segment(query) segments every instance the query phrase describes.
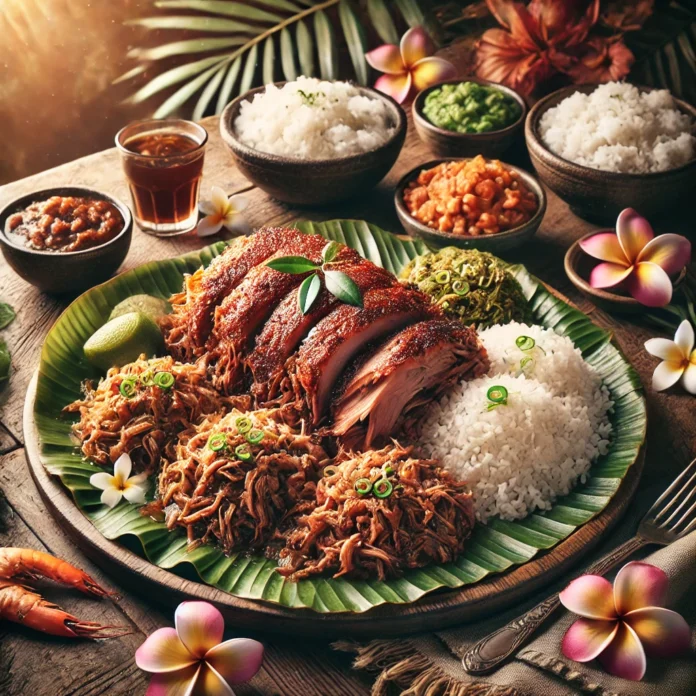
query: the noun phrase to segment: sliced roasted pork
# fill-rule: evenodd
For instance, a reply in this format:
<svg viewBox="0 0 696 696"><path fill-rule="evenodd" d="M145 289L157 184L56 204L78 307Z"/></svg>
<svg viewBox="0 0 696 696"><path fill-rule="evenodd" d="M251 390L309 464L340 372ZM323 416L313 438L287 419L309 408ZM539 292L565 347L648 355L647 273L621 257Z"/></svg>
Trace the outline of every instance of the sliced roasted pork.
<svg viewBox="0 0 696 696"><path fill-rule="evenodd" d="M173 312L164 319L163 326L165 341L169 352L179 360L189 360L204 353L206 343L212 330L215 309L242 281L250 270L282 250L282 255L301 255L309 237L295 229L287 228L263 228L251 236L238 239L205 269L201 269L186 279L184 292L172 297Z"/></svg>
<svg viewBox="0 0 696 696"><path fill-rule="evenodd" d="M232 393L239 386L242 375L243 359L252 345L255 334L287 294L296 290L308 274L293 274L277 271L267 266L265 262L250 270L244 279L222 302L215 310L214 330L207 344L215 365L215 386L226 393ZM302 235L301 246L295 240L288 245L283 244L271 258L293 254L305 257L316 263L320 263L327 240L319 235ZM346 248L345 254L359 258L357 252Z"/></svg>
<svg viewBox="0 0 696 696"><path fill-rule="evenodd" d="M463 326L460 322L439 318L417 323L402 330L366 358L334 402L332 434L340 436L346 445L354 449L368 448L393 434L395 425L400 416L429 401L456 382L475 378L488 372L489 362L485 350L479 341L474 329Z"/></svg>
<svg viewBox="0 0 696 696"><path fill-rule="evenodd" d="M438 311L424 294L399 285L372 290L364 294L362 308L341 304L316 325L300 348L295 360L294 371L305 398L314 425L318 424L326 413L332 390L340 374L352 359L373 342L410 324L439 315Z"/></svg>
<svg viewBox="0 0 696 696"><path fill-rule="evenodd" d="M259 403L265 403L276 398L282 381L285 375L285 362L315 325L339 305L340 301L323 287L309 312L303 315L299 305L296 292L289 293L275 310L257 337L254 349L246 359L246 364L253 374L254 381L252 392ZM372 289L389 287L399 283L392 274L359 256L356 252L344 247L332 265L332 269L344 272L355 282L363 295Z"/></svg>

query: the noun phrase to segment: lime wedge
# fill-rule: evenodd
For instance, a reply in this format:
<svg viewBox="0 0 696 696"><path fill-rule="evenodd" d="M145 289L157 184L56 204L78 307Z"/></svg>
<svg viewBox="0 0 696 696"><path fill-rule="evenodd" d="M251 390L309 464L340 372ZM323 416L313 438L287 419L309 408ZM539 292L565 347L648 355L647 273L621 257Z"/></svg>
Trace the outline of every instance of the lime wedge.
<svg viewBox="0 0 696 696"><path fill-rule="evenodd" d="M84 345L84 352L87 359L94 365L104 370L134 361L142 352L150 357L154 356L162 346L162 334L156 323L145 314L138 312L129 312L109 321L94 333Z"/></svg>
<svg viewBox="0 0 696 696"><path fill-rule="evenodd" d="M171 312L171 305L166 300L145 294L138 294L129 297L116 305L110 314L109 321L130 312L139 312L146 315L157 322L162 316Z"/></svg>

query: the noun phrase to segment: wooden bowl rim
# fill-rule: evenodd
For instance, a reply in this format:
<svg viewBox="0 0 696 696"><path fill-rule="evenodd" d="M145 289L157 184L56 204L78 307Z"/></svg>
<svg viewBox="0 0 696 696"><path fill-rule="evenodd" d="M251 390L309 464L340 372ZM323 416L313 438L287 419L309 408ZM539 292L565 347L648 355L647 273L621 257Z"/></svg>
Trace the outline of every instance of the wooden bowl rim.
<svg viewBox="0 0 696 696"><path fill-rule="evenodd" d="M265 152L253 148L243 143L235 136L231 118L236 117L242 102L265 91L268 85L263 85L252 89L237 97L227 105L221 114L219 124L220 134L226 145L231 148L236 155L270 165L277 165L307 168L319 168L323 167L350 164L364 164L365 159L387 151L396 142L405 135L407 126L406 115L402 107L391 97L375 89L358 84L353 81L330 80L329 82L347 82L363 93L384 102L394 117L395 123L394 132L385 143L372 150L342 157L318 159L305 159L288 157ZM287 81L272 82L275 87L283 87Z"/></svg>
<svg viewBox="0 0 696 696"><path fill-rule="evenodd" d="M412 104L412 114L415 123L429 131L446 137L450 137L454 140L466 141L487 140L491 141L499 139L511 134L524 124L528 111L527 103L517 91L503 84L481 78L468 76L463 78L443 81L423 89L415 97ZM514 99L521 108L521 114L515 122L501 129L479 133L460 133L439 127L428 120L422 113L425 100L429 93L438 88L448 84L460 84L466 82L473 82L480 85L493 87Z"/></svg>
<svg viewBox="0 0 696 696"><path fill-rule="evenodd" d="M79 186L56 186L22 195L11 201L0 210L0 244L13 250L32 256L59 259L75 258L100 252L119 241L132 230L133 218L129 207L117 198L100 190L89 187ZM7 219L10 215L34 201L46 199L56 195L61 196L70 195L87 196L107 201L115 206L123 216L124 222L123 227L115 237L97 246L70 252L60 252L39 250L17 245L7 236L5 228Z"/></svg>
<svg viewBox="0 0 696 696"><path fill-rule="evenodd" d="M546 212L547 198L543 185L534 175L517 166L501 161L503 166L516 172L537 196L539 203L537 210L530 220L514 228L491 235L472 236L468 235L455 235L438 231L433 229L416 219L405 206L403 202L403 194L407 185L423 170L431 168L445 162L456 161L470 161L475 157L444 157L419 165L411 170L401 178L396 187L394 196L395 206L399 216L405 218L415 229L424 234L430 235L451 243L453 239L460 240L478 240L485 238L500 240L513 238L524 235L531 227L540 225Z"/></svg>
<svg viewBox="0 0 696 696"><path fill-rule="evenodd" d="M604 231L605 230L597 230L586 234L579 238L568 248L564 258L564 267L566 274L575 287L590 297L595 297L605 302L623 306L638 307L644 306L631 296L619 295L603 289L592 287L576 270L576 260L580 258L583 251L580 247L581 242ZM674 288L678 287L686 276L688 267L684 267L672 282Z"/></svg>
<svg viewBox="0 0 696 696"><path fill-rule="evenodd" d="M545 145L538 131L539 122L544 113L567 97L577 92L589 93L601 85L596 82L563 87L540 99L530 110L525 121L525 138L530 152L543 159L548 166L566 174L570 174L595 184L605 184L605 178L615 182L627 182L631 183L648 182L663 177L680 173L696 166L696 157L679 166L657 172L637 173L615 172L593 168L570 161L553 152ZM690 116L696 121L696 108L671 94L677 108ZM641 91L654 91L659 88L633 84Z"/></svg>

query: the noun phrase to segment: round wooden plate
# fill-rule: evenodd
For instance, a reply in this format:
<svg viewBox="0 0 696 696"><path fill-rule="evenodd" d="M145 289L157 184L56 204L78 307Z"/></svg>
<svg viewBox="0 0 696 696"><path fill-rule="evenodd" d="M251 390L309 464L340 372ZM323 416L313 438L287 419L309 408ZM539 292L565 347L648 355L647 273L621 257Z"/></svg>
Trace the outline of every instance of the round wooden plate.
<svg viewBox="0 0 696 696"><path fill-rule="evenodd" d="M527 563L460 589L434 592L411 604L386 604L362 613L321 614L311 610L286 608L265 602L242 599L205 584L185 578L156 566L123 545L104 538L78 508L69 493L58 480L47 473L39 458L38 435L34 418L34 404L38 374L37 370L28 388L24 411L24 430L28 463L32 476L47 507L80 549L127 588L156 602L174 605L185 599L198 599L214 603L232 624L256 630L316 636L332 639L339 637L388 637L439 629L474 620L484 615L496 612L521 601L568 570L582 559L618 521L626 510L636 490L644 464L645 444L607 507L595 517L549 551L540 553Z"/></svg>

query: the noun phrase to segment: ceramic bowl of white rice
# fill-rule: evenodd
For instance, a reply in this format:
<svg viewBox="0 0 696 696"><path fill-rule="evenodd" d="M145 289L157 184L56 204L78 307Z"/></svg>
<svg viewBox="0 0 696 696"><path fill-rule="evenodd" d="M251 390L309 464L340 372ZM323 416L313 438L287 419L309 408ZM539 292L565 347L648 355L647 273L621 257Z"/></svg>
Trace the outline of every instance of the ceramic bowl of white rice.
<svg viewBox="0 0 696 696"><path fill-rule="evenodd" d="M579 216L598 222L613 224L621 210L630 206L648 217L672 208L691 191L696 190L696 108L674 97L667 91L621 83L565 87L539 101L530 112L525 125L525 137L533 164L541 180L567 203Z"/></svg>
<svg viewBox="0 0 696 696"><path fill-rule="evenodd" d="M256 185L279 200L298 205L321 205L353 197L372 188L388 173L400 153L406 134L406 119L404 111L394 100L378 91L348 82L326 81L315 78L300 77L291 83L279 82L254 89L233 100L222 113L219 131L242 173Z"/></svg>

